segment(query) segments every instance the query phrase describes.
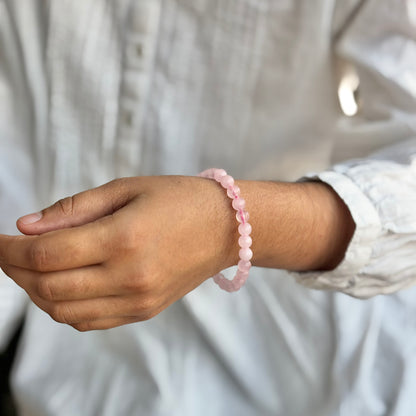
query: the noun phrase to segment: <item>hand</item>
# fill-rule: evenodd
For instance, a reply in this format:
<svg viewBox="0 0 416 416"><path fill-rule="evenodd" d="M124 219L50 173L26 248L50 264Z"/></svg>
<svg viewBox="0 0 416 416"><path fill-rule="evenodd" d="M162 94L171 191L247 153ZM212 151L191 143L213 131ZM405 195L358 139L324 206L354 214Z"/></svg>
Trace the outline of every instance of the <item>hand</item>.
<svg viewBox="0 0 416 416"><path fill-rule="evenodd" d="M7 275L26 290L33 302L59 322L66 323L79 330L103 329L138 321L149 319L224 268L236 263L238 258L237 225L233 209L223 189L215 181L194 177L161 177L129 178L116 180L98 188L62 200L43 211L41 219L36 215L18 220L17 225L26 236L0 236L0 264ZM38 219L34 224L27 221Z"/></svg>

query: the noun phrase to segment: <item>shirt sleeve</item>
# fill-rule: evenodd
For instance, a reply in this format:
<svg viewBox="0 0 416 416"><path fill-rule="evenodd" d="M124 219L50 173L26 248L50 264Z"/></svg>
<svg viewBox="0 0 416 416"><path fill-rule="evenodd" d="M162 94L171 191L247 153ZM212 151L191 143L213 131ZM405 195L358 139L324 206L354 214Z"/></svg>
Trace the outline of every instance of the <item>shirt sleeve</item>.
<svg viewBox="0 0 416 416"><path fill-rule="evenodd" d="M346 25L336 34L334 49L336 55L356 69L360 83L359 113L347 121L351 135L344 134L341 146L353 148L355 139L357 146L390 143L365 157L359 157L335 164L326 171L305 175L308 179L322 181L330 185L346 203L356 224L356 230L343 260L335 270L323 272L292 273L298 282L311 288L337 290L361 299L381 294L389 294L416 284L416 30L416 8L414 2L389 0L359 2Z"/></svg>

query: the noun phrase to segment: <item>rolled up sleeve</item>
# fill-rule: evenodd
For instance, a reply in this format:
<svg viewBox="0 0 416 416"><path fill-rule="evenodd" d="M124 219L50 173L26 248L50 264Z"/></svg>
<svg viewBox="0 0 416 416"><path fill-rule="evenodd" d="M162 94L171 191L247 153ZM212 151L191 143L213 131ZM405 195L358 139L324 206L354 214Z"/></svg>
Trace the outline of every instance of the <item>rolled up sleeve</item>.
<svg viewBox="0 0 416 416"><path fill-rule="evenodd" d="M311 288L336 290L360 298L366 298L380 294L389 294L416 284L416 10L412 2L384 0L380 1L369 0L360 4L351 19L336 40L334 52L355 67L359 76L361 97L359 114L351 122L352 128L364 133L365 140L376 142L386 142L390 144L366 156L335 164L323 172L306 174L305 179L323 181L332 187L347 205L356 225L356 230L342 261L335 270L320 272L292 273L298 282Z"/></svg>

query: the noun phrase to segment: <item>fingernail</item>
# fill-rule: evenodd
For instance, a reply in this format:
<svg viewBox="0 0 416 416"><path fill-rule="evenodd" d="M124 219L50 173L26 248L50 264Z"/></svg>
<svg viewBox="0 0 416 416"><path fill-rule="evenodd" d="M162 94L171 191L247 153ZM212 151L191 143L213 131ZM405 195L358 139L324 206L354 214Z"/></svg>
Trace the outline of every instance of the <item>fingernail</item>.
<svg viewBox="0 0 416 416"><path fill-rule="evenodd" d="M41 212L36 212L38 213L33 213L19 218L19 222L20 222L25 225L29 225L34 223L40 220L42 217L43 216Z"/></svg>

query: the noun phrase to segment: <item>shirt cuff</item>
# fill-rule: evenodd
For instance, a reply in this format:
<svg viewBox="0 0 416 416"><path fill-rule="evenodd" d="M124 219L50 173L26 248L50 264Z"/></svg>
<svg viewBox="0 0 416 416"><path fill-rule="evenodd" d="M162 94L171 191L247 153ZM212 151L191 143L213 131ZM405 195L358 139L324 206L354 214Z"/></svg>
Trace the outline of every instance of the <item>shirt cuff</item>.
<svg viewBox="0 0 416 416"><path fill-rule="evenodd" d="M322 290L333 290L342 292L358 298L365 298L375 295L370 293L366 285L361 286L359 280L359 271L369 263L374 243L382 232L381 222L378 213L369 199L351 179L340 173L332 171L325 171L320 173L311 173L302 178L301 181L313 180L324 182L333 188L347 206L356 225L355 231L342 261L335 269L328 271L300 272L290 272L297 282L310 288Z"/></svg>

